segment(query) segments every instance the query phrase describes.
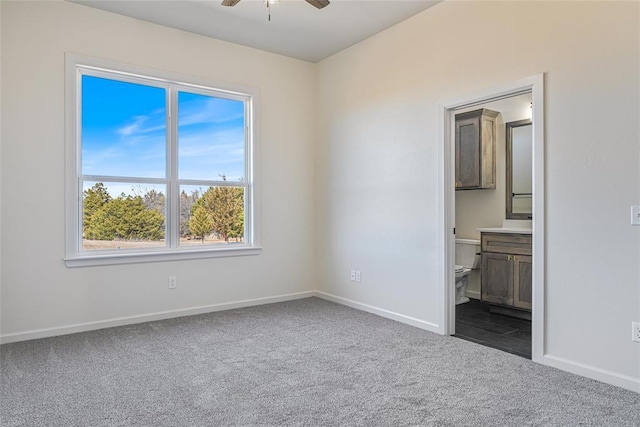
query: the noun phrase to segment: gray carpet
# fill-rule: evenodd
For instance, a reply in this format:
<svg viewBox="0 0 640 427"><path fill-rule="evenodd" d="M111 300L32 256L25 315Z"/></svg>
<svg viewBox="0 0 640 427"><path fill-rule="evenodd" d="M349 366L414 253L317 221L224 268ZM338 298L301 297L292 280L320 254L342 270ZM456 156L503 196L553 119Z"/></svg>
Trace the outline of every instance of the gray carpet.
<svg viewBox="0 0 640 427"><path fill-rule="evenodd" d="M445 337L315 298L155 322L1 346L1 426L111 426L336 425L389 426L414 425L437 426L640 426L640 394L532 363L526 359L451 337Z"/></svg>

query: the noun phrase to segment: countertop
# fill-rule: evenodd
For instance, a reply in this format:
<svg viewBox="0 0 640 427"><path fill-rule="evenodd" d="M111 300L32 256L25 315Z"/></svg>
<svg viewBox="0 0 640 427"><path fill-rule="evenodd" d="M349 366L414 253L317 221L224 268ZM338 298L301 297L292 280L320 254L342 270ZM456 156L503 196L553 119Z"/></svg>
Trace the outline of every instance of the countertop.
<svg viewBox="0 0 640 427"><path fill-rule="evenodd" d="M478 231L482 232L499 233L522 234L532 234L532 229L521 228L505 227L496 227L492 228L477 228Z"/></svg>

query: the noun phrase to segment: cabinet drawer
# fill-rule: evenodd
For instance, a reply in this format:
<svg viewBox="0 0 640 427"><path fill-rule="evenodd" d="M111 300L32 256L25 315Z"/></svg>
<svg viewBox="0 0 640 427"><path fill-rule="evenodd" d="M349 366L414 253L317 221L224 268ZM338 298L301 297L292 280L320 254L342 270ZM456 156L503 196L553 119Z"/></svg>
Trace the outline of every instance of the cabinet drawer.
<svg viewBox="0 0 640 427"><path fill-rule="evenodd" d="M481 233L481 249L483 252L504 253L518 255L532 255L532 236L527 234L486 233Z"/></svg>

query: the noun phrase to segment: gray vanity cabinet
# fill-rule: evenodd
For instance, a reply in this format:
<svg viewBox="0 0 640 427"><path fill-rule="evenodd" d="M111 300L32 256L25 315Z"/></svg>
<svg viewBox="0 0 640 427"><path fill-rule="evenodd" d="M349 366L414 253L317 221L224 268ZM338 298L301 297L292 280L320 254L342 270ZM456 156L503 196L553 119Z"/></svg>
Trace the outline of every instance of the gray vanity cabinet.
<svg viewBox="0 0 640 427"><path fill-rule="evenodd" d="M479 109L473 111L457 114L455 118L455 182L456 190L487 189L495 189L496 185L495 157L496 135L496 119L499 113L488 109Z"/></svg>
<svg viewBox="0 0 640 427"><path fill-rule="evenodd" d="M514 299L513 306L519 308L529 310L532 308L532 256L516 255L514 257Z"/></svg>
<svg viewBox="0 0 640 427"><path fill-rule="evenodd" d="M490 303L530 311L532 306L532 242L531 235L503 233L483 233L481 235L481 300Z"/></svg>
<svg viewBox="0 0 640 427"><path fill-rule="evenodd" d="M513 263L510 255L499 253L487 253L483 252L481 258L482 262L481 279L481 297L483 301L503 305L513 306L514 301L513 270Z"/></svg>

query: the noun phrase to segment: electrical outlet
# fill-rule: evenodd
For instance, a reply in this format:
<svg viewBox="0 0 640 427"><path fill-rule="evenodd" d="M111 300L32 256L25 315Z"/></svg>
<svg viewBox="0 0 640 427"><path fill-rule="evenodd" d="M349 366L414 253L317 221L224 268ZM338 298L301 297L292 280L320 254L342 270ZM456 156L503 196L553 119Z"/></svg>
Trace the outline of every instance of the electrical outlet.
<svg viewBox="0 0 640 427"><path fill-rule="evenodd" d="M631 225L640 225L640 206L631 206Z"/></svg>
<svg viewBox="0 0 640 427"><path fill-rule="evenodd" d="M640 322L632 322L632 341L640 343Z"/></svg>
<svg viewBox="0 0 640 427"><path fill-rule="evenodd" d="M357 270L355 273L355 281L359 283L361 282L361 272Z"/></svg>
<svg viewBox="0 0 640 427"><path fill-rule="evenodd" d="M169 289L176 289L177 285L177 280L175 276L170 276L169 278L168 285Z"/></svg>
<svg viewBox="0 0 640 427"><path fill-rule="evenodd" d="M351 270L350 273L350 280L353 282L357 281L356 280L356 272L355 270Z"/></svg>

